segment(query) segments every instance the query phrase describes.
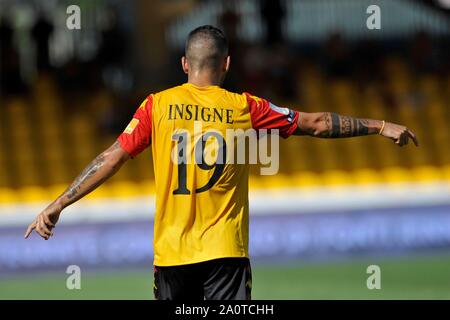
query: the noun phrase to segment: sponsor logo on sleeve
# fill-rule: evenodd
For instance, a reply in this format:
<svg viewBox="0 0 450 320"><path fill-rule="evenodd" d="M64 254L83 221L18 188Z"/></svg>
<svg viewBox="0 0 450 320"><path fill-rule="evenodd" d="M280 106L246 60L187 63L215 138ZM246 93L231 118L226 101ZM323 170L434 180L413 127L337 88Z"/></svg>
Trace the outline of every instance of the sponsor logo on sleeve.
<svg viewBox="0 0 450 320"><path fill-rule="evenodd" d="M270 108L274 111L282 114L287 115L289 114L289 109L287 108L281 108L271 103L269 103Z"/></svg>
<svg viewBox="0 0 450 320"><path fill-rule="evenodd" d="M295 117L295 112L292 110L288 108L282 108L275 105L271 103L269 103L270 108L274 111L282 114L287 116L287 121L291 123L292 123Z"/></svg>
<svg viewBox="0 0 450 320"><path fill-rule="evenodd" d="M289 113L287 119L289 123L292 123L294 120L295 116L295 112L293 110L289 109Z"/></svg>

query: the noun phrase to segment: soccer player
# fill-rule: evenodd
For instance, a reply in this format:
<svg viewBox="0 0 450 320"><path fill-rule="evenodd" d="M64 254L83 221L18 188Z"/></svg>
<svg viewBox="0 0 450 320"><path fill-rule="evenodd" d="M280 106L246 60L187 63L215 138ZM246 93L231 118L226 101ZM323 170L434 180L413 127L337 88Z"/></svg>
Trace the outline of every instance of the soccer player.
<svg viewBox="0 0 450 320"><path fill-rule="evenodd" d="M411 138L417 146L417 140L413 132L404 126L378 120L360 119L328 112L306 113L278 107L267 101L247 93L239 94L230 92L220 87L230 66L227 41L223 33L217 28L210 26L201 26L190 32L181 61L182 67L188 78L187 83L148 96L137 109L132 120L114 144L95 158L74 181L67 190L39 214L26 230L25 239L34 230L47 241L53 234L53 230L63 209L88 194L117 172L128 159L135 157L151 144L153 157L156 189L156 211L154 221L154 294L156 299L182 299L191 300L214 299L251 299L251 271L248 253L249 223L248 185L249 165L222 161L211 164L206 161L192 161L202 159L209 138L216 139L223 148L226 143L224 137L227 129L276 129L284 139L292 135L308 135L321 138L340 138L379 134L394 141L399 146L406 145ZM194 130L200 123L202 128L200 132ZM179 159L173 159L172 150Z"/></svg>

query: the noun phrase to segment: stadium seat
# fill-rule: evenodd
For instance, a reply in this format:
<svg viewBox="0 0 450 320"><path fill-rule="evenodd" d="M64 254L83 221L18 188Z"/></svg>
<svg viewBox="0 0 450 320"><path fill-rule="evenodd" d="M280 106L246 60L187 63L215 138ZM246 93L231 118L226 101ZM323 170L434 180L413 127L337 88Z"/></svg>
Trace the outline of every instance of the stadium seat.
<svg viewBox="0 0 450 320"><path fill-rule="evenodd" d="M376 137L367 137L360 139L343 139L336 141L304 137L282 141L280 145L280 174L276 176L260 177L258 167L251 169L250 186L256 188L281 188L289 184L300 186L327 185L331 186L350 183L365 185L373 183L404 181L410 179L420 181L448 179L448 167L450 160L450 134L448 127L450 116L447 106L448 94L444 88L450 87L450 80L432 74L416 75L404 61L391 57L386 60L381 68L391 76L383 83L372 83L362 88L349 77L330 81L317 63L311 62L298 69L296 80L297 101L279 101L280 105L285 105L307 112L328 111L402 123L415 130L421 144L419 148L408 146L400 149L390 141ZM98 153L111 144L118 135L102 134L97 121L112 102L111 96L103 90L91 96L80 97L76 109L72 108L71 102L56 93L55 85L50 77L39 77L33 88L30 99L15 98L9 100L5 106L5 119L0 138L0 167L9 169L0 171L0 188L5 188L0 195L0 199L12 199L13 188L33 187L20 192L20 198L37 199L43 195L35 186L47 186L47 193L56 194L88 164ZM112 180L112 185L96 195L126 196L153 190L153 169L150 150L144 153L123 167ZM386 102L385 91L389 93L394 105Z"/></svg>

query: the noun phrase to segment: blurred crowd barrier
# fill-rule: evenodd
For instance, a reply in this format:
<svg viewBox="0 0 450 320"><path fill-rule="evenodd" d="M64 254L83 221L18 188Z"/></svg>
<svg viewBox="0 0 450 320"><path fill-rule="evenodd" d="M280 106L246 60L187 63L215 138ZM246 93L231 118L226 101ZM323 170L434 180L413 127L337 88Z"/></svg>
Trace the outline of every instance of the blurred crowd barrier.
<svg viewBox="0 0 450 320"><path fill-rule="evenodd" d="M51 199L63 191L69 182L99 153L111 144L125 127L142 100L149 94L186 81L178 64L185 37L192 28L204 23L219 25L227 34L230 41L232 65L224 86L236 92L246 91L268 99L277 105L307 112L327 111L400 123L412 129L419 137L420 147L408 146L399 148L389 140L374 136L339 140L292 137L281 143L279 174L275 176L260 176L257 165L253 168L250 183L252 189L382 184L445 182L450 182L450 94L449 25L443 10L417 1L379 1L382 12L382 30L369 30L365 25L367 1L295 1L142 1L77 1L83 13L83 29L69 32L65 25L65 2L13 1L0 2L1 71L0 95L0 203L33 202ZM90 196L96 198L126 197L154 193L152 153L148 150L124 166L113 179ZM161 11L161 15L148 19L149 10ZM165 59L154 59L160 55Z"/></svg>
<svg viewBox="0 0 450 320"><path fill-rule="evenodd" d="M249 249L253 261L292 261L296 259L311 261L382 255L387 256L417 253L443 252L450 247L450 203L448 198L450 184L435 183L426 185L378 186L363 188L357 186L341 188L278 189L252 192L250 199L250 230ZM4 211L0 218L0 269L4 273L59 268L75 263L80 266L147 266L151 264L153 252L153 232L154 198L148 196L81 202L66 209L55 231L55 236L48 241L41 240L37 234L32 234L30 239L24 240L22 236L27 225L45 203L6 205L0 206Z"/></svg>

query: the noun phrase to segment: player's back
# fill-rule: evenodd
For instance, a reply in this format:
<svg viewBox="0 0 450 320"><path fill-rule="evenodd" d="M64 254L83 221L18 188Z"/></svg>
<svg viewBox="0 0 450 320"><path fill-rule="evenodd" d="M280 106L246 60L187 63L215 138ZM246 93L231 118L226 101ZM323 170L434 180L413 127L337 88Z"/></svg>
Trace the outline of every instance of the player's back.
<svg viewBox="0 0 450 320"><path fill-rule="evenodd" d="M216 86L199 87L188 83L148 96L135 113L134 117L119 139L121 146L133 156L137 155L151 143L155 174L156 204L154 234L155 266L170 266L194 263L225 257L248 257L248 164L237 160L239 146L246 146L235 142L237 136L246 136L248 129L280 129L280 136L287 137L295 130L298 114L289 109L277 107L267 101L248 94L236 94Z"/></svg>
<svg viewBox="0 0 450 320"><path fill-rule="evenodd" d="M225 161L230 150L227 146L227 128L229 133L236 129L251 129L251 119L245 95L232 93L217 86L197 87L191 84L185 84L153 95L152 128L152 146L157 195L155 223L155 265L193 263L223 257L247 257L248 219L248 165Z"/></svg>

